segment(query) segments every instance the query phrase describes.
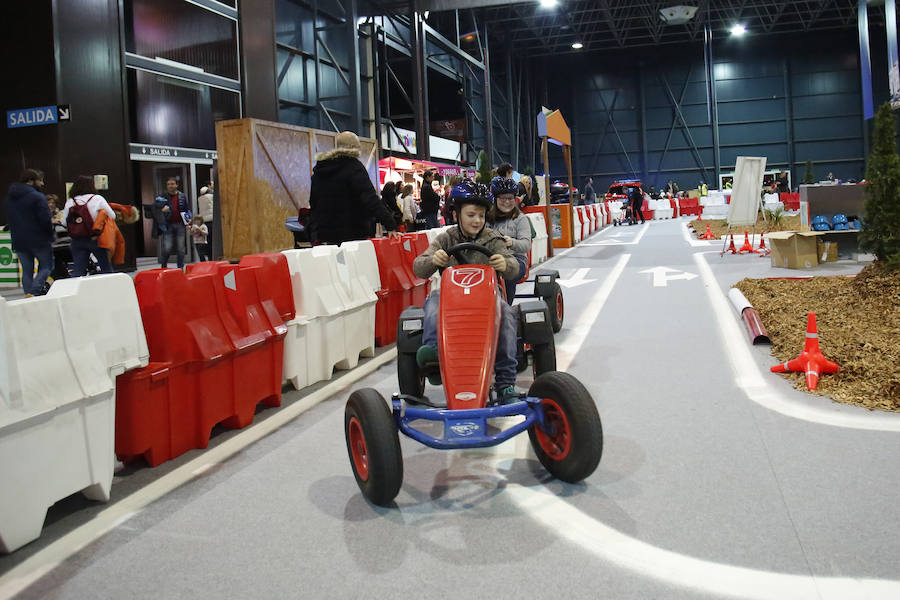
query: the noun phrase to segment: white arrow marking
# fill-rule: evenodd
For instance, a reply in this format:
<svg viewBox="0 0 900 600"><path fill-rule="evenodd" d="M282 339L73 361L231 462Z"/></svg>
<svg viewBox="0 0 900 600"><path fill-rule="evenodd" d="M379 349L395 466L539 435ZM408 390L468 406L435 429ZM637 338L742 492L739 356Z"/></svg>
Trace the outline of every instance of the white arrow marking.
<svg viewBox="0 0 900 600"><path fill-rule="evenodd" d="M67 109L60 109L59 112L58 116L58 120L68 120L69 118L69 110Z"/></svg>
<svg viewBox="0 0 900 600"><path fill-rule="evenodd" d="M568 288L573 288L588 283L596 281L595 279L584 279L591 268L579 268L569 279L557 279L557 282L562 286Z"/></svg>
<svg viewBox="0 0 900 600"><path fill-rule="evenodd" d="M667 282L671 280L690 280L699 276L692 273L680 271L676 269L661 266L640 271L640 273L653 273L653 287L667 287ZM668 272L677 273L674 275L667 275Z"/></svg>

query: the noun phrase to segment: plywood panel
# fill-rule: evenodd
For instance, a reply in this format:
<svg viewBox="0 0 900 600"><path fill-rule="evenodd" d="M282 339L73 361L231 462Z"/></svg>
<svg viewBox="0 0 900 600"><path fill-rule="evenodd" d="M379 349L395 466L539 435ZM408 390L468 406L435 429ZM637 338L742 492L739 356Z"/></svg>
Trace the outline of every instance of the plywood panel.
<svg viewBox="0 0 900 600"><path fill-rule="evenodd" d="M315 154L333 149L336 133L253 119L217 122L216 127L217 149L219 161L219 193L222 217L223 253L227 259L236 260L247 254L282 250L292 246L293 238L283 225L287 217L296 216L298 209L309 205L310 182ZM374 186L377 182L377 145L373 138L361 138L361 159Z"/></svg>

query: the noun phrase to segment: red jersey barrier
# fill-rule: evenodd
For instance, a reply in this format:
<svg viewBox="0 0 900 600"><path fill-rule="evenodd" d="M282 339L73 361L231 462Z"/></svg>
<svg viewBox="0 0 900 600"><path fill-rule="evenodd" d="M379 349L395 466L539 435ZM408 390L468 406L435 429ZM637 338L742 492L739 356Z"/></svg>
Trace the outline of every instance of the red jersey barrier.
<svg viewBox="0 0 900 600"><path fill-rule="evenodd" d="M679 204L677 200L673 198L669 198L669 204L673 211L673 218L678 218L681 214L679 208Z"/></svg>
<svg viewBox="0 0 900 600"><path fill-rule="evenodd" d="M785 210L800 210L800 193L779 193L779 199L784 205Z"/></svg>
<svg viewBox="0 0 900 600"><path fill-rule="evenodd" d="M155 466L192 449L207 447L212 426L234 414L230 390L232 375L231 348L225 328L217 312L212 275L197 275L190 277L176 269L157 269L138 273L134 281L150 352L149 366L125 374L117 378L115 445L116 454L124 461L143 454L150 466Z"/></svg>
<svg viewBox="0 0 900 600"><path fill-rule="evenodd" d="M404 259L405 264L408 269L411 279L414 285L413 294L413 305L422 306L430 289L430 280L418 278L413 271L413 263L416 258L428 249L429 243L426 232L416 232L403 235L401 249Z"/></svg>
<svg viewBox="0 0 900 600"><path fill-rule="evenodd" d="M411 271L407 268L402 248L402 239L376 238L371 240L375 249L381 283L381 288L377 293L375 333L375 340L377 347L393 343L396 339L396 326L400 314L405 307L413 304L414 282Z"/></svg>
<svg viewBox="0 0 900 600"><path fill-rule="evenodd" d="M681 215L693 215L700 216L703 208L700 206L699 199L695 198L678 198L679 211Z"/></svg>

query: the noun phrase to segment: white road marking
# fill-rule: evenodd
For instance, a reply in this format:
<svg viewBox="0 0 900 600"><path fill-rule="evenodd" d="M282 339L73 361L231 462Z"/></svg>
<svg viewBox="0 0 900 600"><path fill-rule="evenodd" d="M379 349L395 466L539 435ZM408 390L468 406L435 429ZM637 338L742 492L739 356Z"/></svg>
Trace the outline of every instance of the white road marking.
<svg viewBox="0 0 900 600"><path fill-rule="evenodd" d="M645 234L649 226L649 222L640 227L639 231L635 238L631 241L627 242L618 241L617 239L609 239L597 241L580 243L577 247L607 246L630 245L638 245ZM621 233L616 234L616 236L621 235Z"/></svg>
<svg viewBox="0 0 900 600"><path fill-rule="evenodd" d="M875 413L859 408L837 404L826 398L821 399L821 405L804 404L790 399L767 383L767 377L777 377L777 375L762 372L751 353L746 337L741 330L736 317L702 253L695 253L694 257L718 325L717 329L729 351L725 353L734 373L736 383L745 393L749 399L769 409L790 417L830 426L879 431L900 432L900 415L893 413Z"/></svg>
<svg viewBox="0 0 900 600"><path fill-rule="evenodd" d="M90 544L132 517L149 504L195 478L210 468L223 462L246 447L280 428L320 402L331 397L396 358L396 349L392 348L350 371L291 405L283 408L265 420L255 424L217 446L206 450L203 454L179 467L99 513L91 520L36 553L0 577L0 598L8 598L24 590L72 556Z"/></svg>
<svg viewBox="0 0 900 600"><path fill-rule="evenodd" d="M601 559L667 584L718 596L759 600L780 600L787 598L802 600L846 600L900 597L900 581L868 578L836 577L778 573L713 562L662 549L626 535L574 507L562 498L539 486L509 485L504 493L535 521ZM727 347L747 356L732 364L741 385L756 391L765 385L757 371L746 374L746 364L754 364L743 339L738 343L736 336L741 335L724 295L711 290L719 289L708 265L700 254L694 254L723 334L733 341L725 340ZM601 290L583 312L557 349L565 349L564 355L558 358L558 370L567 370L580 350L630 255L624 255L604 282ZM494 452L494 458L503 461L527 456L529 451L523 439L513 438L500 446L489 449Z"/></svg>
<svg viewBox="0 0 900 600"><path fill-rule="evenodd" d="M698 277L696 274L682 271L662 266L652 268L640 271L639 273L649 273L653 275L653 287L667 287L667 282L671 280L691 280ZM667 275L667 273L675 273L672 275Z"/></svg>
<svg viewBox="0 0 900 600"><path fill-rule="evenodd" d="M568 288L573 288L596 281L595 279L584 279L590 270L590 268L580 268L575 271L569 279L557 279L557 282L562 286Z"/></svg>
<svg viewBox="0 0 900 600"><path fill-rule="evenodd" d="M690 246L695 247L702 246L707 247L717 242L713 242L706 240L700 240L695 238L693 234L689 233L691 232L690 228L685 225L685 226L681 228L683 238L687 241Z"/></svg>

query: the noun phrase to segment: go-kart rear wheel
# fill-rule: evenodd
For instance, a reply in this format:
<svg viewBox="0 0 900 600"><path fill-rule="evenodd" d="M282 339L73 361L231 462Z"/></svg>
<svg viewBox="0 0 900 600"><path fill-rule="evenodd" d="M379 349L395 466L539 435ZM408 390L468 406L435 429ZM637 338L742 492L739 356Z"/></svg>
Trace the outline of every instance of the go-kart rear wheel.
<svg viewBox="0 0 900 600"><path fill-rule="evenodd" d="M542 465L555 477L568 483L577 483L591 475L598 465L602 454L603 440L601 421L595 404L589 392L577 379L566 373L553 371L539 376L531 386L528 396L542 398L542 407L544 415L544 425L533 424L527 431L533 448Z"/></svg>
<svg viewBox="0 0 900 600"><path fill-rule="evenodd" d="M345 407L345 437L351 466L356 480L364 496L375 505L384 506L393 501L400 489L403 477L403 460L397 430L391 413L383 397L375 389L365 388L352 393Z"/></svg>
<svg viewBox="0 0 900 600"><path fill-rule="evenodd" d="M415 353L398 352L397 361L399 390L403 394L413 396L420 399L424 396L425 384L425 377L424 373L418 366Z"/></svg>
<svg viewBox="0 0 900 600"><path fill-rule="evenodd" d="M559 284L555 281L553 281L550 293L543 298L547 305L550 318L550 323L555 334L561 330L564 318L564 305L563 296Z"/></svg>
<svg viewBox="0 0 900 600"><path fill-rule="evenodd" d="M542 374L556 370L556 362L555 343L552 337L548 343L536 345L532 346L532 364L533 376L536 378Z"/></svg>

